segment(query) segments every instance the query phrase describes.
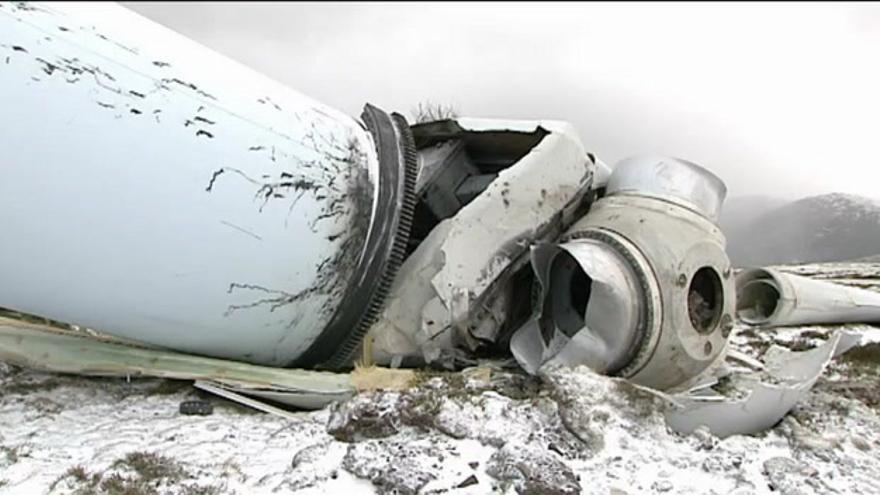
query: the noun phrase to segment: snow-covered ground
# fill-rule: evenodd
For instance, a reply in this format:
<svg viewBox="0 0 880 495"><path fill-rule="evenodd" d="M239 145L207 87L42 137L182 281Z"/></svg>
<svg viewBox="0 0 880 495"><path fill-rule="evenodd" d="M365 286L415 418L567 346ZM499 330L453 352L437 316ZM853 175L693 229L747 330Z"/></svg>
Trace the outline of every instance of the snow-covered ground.
<svg viewBox="0 0 880 495"><path fill-rule="evenodd" d="M718 439L704 431L685 436L670 432L663 419L664 402L623 382L597 376L585 369L557 371L539 380L501 369L480 369L460 374L426 375L418 387L406 392L364 392L348 402L291 419L258 413L196 390L184 382L84 378L37 373L0 364L0 493L29 493L475 493L880 493L879 351L875 347L854 351L832 365L804 402L773 429L757 435ZM832 332L831 326L790 329L738 329L731 347L757 357L773 342L802 350L816 344ZM838 264L785 267L790 271L880 290L880 264ZM198 397L211 401L216 408L211 416L188 416L178 413L179 402ZM880 343L880 330L867 326L848 327L870 334Z"/></svg>

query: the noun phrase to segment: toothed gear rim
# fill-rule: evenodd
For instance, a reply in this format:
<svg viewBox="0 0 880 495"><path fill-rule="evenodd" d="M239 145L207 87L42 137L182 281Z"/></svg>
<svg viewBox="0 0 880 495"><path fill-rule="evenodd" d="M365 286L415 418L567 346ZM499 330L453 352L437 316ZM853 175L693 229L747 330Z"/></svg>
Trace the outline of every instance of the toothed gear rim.
<svg viewBox="0 0 880 495"><path fill-rule="evenodd" d="M361 117L375 139L379 160L379 173L378 222L371 230L365 250L365 255L351 280L363 280L362 284L350 286L330 323L310 347L292 365L296 367L318 367L324 369L343 369L351 366L353 356L382 309L394 278L404 259L416 202L415 189L418 170L418 164L414 140L405 118L397 113L390 115L367 103Z"/></svg>

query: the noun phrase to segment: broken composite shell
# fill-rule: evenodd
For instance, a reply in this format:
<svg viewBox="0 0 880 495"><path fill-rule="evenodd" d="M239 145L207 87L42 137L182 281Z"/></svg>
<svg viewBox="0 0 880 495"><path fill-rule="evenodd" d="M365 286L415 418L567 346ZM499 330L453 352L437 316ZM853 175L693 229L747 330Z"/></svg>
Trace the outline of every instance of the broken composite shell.
<svg viewBox="0 0 880 495"><path fill-rule="evenodd" d="M542 289L535 317L515 333L510 343L513 354L526 370L533 372L548 364L586 364L601 372L623 376L644 385L663 390L685 383L710 365L724 350L733 324L734 290L730 262L725 252L725 239L716 224L726 190L720 179L696 164L673 158L638 157L618 163L608 181L607 195L591 206L590 212L568 230L558 245L535 246L532 253L533 267Z"/></svg>
<svg viewBox="0 0 880 495"><path fill-rule="evenodd" d="M361 122L311 99L117 5L0 3L0 108L2 163L0 170L0 305L171 349L274 366L345 364L378 308L406 244L416 166L408 127L402 118L368 106Z"/></svg>
<svg viewBox="0 0 880 495"><path fill-rule="evenodd" d="M746 269L736 276L737 296L737 316L745 323L754 325L779 326L859 322L880 322L880 293L786 273L768 268Z"/></svg>
<svg viewBox="0 0 880 495"><path fill-rule="evenodd" d="M514 292L525 285L516 277L521 270L528 276L529 246L536 241L551 242L576 219L589 191L596 165L569 123L554 121L521 121L478 119L458 119L413 126L421 166L417 189L419 200L412 237L425 236L404 262L392 286L388 302L370 333L373 359L379 363L431 363L449 365L471 358L470 354L482 344L495 342L520 312L527 318L530 310L530 290L518 295ZM424 225L430 226L429 232L420 233Z"/></svg>

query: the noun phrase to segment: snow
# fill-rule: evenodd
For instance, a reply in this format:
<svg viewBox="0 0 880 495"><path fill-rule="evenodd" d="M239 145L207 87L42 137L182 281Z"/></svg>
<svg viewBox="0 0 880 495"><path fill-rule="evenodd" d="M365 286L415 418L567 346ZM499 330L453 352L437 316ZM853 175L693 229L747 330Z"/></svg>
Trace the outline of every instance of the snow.
<svg viewBox="0 0 880 495"><path fill-rule="evenodd" d="M150 379L122 380L62 376L15 369L0 363L0 493L72 493L83 486L64 473L79 465L90 473L127 473L118 461L135 452L155 453L175 461L188 474L177 482L161 479L149 487L157 493L577 493L771 493L771 483L777 493L880 493L880 421L875 410L831 387L846 369L838 366L779 425L761 434L718 439L702 429L688 436L671 432L663 420L664 401L621 382L595 375L585 368L556 370L539 380L510 371L492 369L491 378L463 379L461 374L438 375L405 392L363 392L349 401L290 419L258 413L199 391L184 383ZM787 329L737 329L731 348L756 357L771 343L817 342L833 330L830 326ZM875 265L794 267L810 275L844 278L869 274ZM209 416L185 416L178 413L179 402L196 398L212 401L216 410ZM879 342L880 330L866 325L850 326Z"/></svg>

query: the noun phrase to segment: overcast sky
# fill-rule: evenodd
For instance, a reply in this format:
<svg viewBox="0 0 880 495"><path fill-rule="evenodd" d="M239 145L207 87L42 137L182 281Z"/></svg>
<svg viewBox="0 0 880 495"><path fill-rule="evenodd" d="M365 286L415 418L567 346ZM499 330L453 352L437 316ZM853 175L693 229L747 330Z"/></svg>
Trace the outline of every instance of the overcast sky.
<svg viewBox="0 0 880 495"><path fill-rule="evenodd" d="M610 163L633 154L658 153L690 159L712 170L727 182L731 195L764 194L793 198L835 190L880 198L880 158L880 4L652 4L484 3L470 4L180 3L124 3L127 7L321 101L356 116L365 102L409 114L421 100L452 105L464 116L556 119L574 122L586 147Z"/></svg>

